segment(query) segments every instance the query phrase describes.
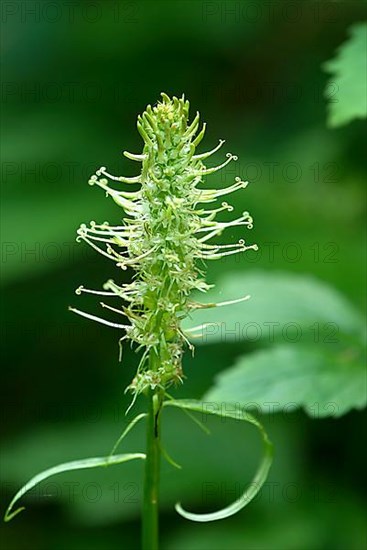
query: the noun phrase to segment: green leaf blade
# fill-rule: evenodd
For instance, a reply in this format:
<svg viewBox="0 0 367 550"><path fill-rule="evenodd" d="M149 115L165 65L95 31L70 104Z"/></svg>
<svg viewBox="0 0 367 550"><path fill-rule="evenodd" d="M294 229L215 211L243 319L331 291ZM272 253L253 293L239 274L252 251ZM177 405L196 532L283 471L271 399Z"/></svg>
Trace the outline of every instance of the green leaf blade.
<svg viewBox="0 0 367 550"><path fill-rule="evenodd" d="M26 493L42 481L54 475L69 471L94 468L99 467L105 467L118 464L136 459L145 459L146 455L142 453L131 453L127 454L122 454L104 457L96 457L78 460L60 464L43 471L35 476L18 491L10 503L4 515L4 521L8 522L26 508L21 507L12 512L14 504Z"/></svg>
<svg viewBox="0 0 367 550"><path fill-rule="evenodd" d="M362 350L348 349L329 349L325 346L300 346L293 344L283 344L241 357L234 366L219 374L214 385L204 396L204 400L216 402L235 403L249 409L257 409L260 413L289 412L301 407L312 417L341 416L353 408L360 409L366 405L366 373L362 358Z"/></svg>

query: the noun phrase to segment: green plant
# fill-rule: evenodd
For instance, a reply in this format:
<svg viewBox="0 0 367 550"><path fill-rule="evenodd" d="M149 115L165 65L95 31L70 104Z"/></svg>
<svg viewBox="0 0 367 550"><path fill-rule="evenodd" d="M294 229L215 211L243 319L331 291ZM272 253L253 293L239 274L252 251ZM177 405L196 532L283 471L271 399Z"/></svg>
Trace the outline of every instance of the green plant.
<svg viewBox="0 0 367 550"><path fill-rule="evenodd" d="M120 436L109 456L70 462L49 469L35 477L16 494L6 513L5 519L9 520L24 508L12 511L15 502L36 484L49 476L63 471L112 465L140 458L145 460L145 470L143 516L143 549L150 550L158 549L158 515L160 459L161 455L177 466L163 449L160 434L161 415L165 407L178 407L184 411L218 415L247 421L260 430L265 452L253 482L245 493L231 505L217 512L206 514L189 513L179 504L175 505L177 512L186 518L195 521L211 521L228 517L246 506L258 492L265 480L272 461L272 446L261 424L250 414L242 410L231 412L214 409L204 402L189 400L174 400L167 392L170 386L183 382L182 359L185 346L194 351L190 338L202 334L208 324L182 329L182 322L199 310L223 307L246 301L249 295L217 303L202 303L192 299L191 294L195 290L205 293L211 288L204 278L206 262L251 249L257 250L257 245L246 245L244 240L231 244L210 243L227 228L237 226L252 227L253 221L248 212L231 221L216 221L217 215L221 212L234 210L226 201L216 208L206 207L221 197L245 188L247 184L237 177L234 184L224 189L204 189L199 187L204 177L216 172L238 158L228 152L226 162L208 169L203 162L221 147L224 141L208 153L194 154L205 133L205 123L199 132L199 113L188 125L189 103L184 97L171 99L162 93L162 101L154 107L148 106L143 115L138 117L138 129L144 141L143 153L139 155L124 152L126 157L143 165L140 175L132 178L111 176L102 166L88 183L101 187L127 214L121 225L98 224L91 222L88 228L84 223L78 231L78 240L84 241L123 270L131 267L135 272L131 282L120 285L109 279L101 292L79 287L77 294L84 292L122 300L123 304L118 308L101 302L103 307L127 319L126 323L121 324L71 308L77 314L125 332L120 341L120 356L123 341L130 340L141 354L135 377L127 389L133 396L129 411L141 393L146 396L148 412L137 415ZM129 431L145 417L147 428L146 453L116 455L116 450ZM135 191L117 190L109 186L109 180L125 184L141 184L140 189Z"/></svg>

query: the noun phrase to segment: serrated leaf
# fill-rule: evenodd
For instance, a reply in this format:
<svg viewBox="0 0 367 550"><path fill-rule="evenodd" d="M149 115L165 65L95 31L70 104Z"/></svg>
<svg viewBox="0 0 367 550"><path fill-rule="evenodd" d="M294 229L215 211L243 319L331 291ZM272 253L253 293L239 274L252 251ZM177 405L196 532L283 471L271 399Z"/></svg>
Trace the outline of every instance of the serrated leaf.
<svg viewBox="0 0 367 550"><path fill-rule="evenodd" d="M350 29L350 38L341 45L335 58L323 64L323 68L332 75L325 90L325 97L329 100L328 105L328 125L331 127L336 127L344 125L357 118L365 118L367 115L367 75L366 71L367 59L367 23L359 23L354 25Z"/></svg>
<svg viewBox="0 0 367 550"><path fill-rule="evenodd" d="M203 397L204 401L219 403L235 403L246 409L255 409L264 413L280 411L290 413L301 406L312 417L341 416L353 408L362 409L366 404L366 371L360 352L352 349L337 352L324 346L302 346L287 344L256 352L239 358L235 365L221 373L217 378L214 385Z"/></svg>
<svg viewBox="0 0 367 550"><path fill-rule="evenodd" d="M248 488L237 500L228 506L216 512L199 514L186 511L181 505L181 503L177 503L175 508L178 513L185 518L192 521L201 522L217 521L232 516L249 504L259 492L266 480L272 463L273 455L273 447L264 428L259 421L250 414L242 410L229 411L223 408L213 407L202 401L194 400L172 400L164 402L164 406L171 406L204 414L214 415L248 422L256 427L260 432L264 446L264 454L260 464L254 477Z"/></svg>
<svg viewBox="0 0 367 550"><path fill-rule="evenodd" d="M251 298L240 303L217 308L194 310L190 318L183 323L183 329L204 325L203 329L193 333L196 337L194 343L204 344L217 342L266 341L271 343L279 337L286 341L300 341L322 339L331 341L340 338L340 333L359 336L364 328L360 313L338 292L323 282L312 277L288 273L255 271L247 274L231 274L224 277L216 283L216 287L207 294L207 302L220 302L237 298L249 294Z"/></svg>

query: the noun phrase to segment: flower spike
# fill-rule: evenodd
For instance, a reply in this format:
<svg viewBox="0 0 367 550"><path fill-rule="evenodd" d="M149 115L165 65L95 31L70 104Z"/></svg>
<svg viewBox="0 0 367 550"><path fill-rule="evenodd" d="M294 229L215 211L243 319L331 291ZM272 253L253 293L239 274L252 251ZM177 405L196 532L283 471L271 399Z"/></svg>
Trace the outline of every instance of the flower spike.
<svg viewBox="0 0 367 550"><path fill-rule="evenodd" d="M204 177L222 169L237 157L228 152L226 162L209 168L203 162L222 148L223 140L213 149L205 153L194 154L204 136L206 127L205 122L198 134L200 114L189 124L189 103L184 96L171 98L162 92L162 100L152 107L148 105L144 113L138 117L137 128L144 141L142 154L123 153L127 158L141 163L141 173L134 177L114 176L103 165L90 178L88 184L97 186L125 212L115 226L107 222L82 224L77 231L77 242L83 241L123 270L131 269L134 273L129 283L115 283L111 278L103 286L103 290L88 289L81 285L75 291L77 295L88 294L114 298L114 305L98 302L111 315L127 317L127 325L70 307L70 311L80 316L118 330L119 362L122 358L123 344L127 339L141 355L135 376L124 392L132 392L133 396L125 414L129 412L142 392L148 396L148 412L136 416L123 431L108 456L72 461L48 469L32 478L14 497L5 514L5 521L9 521L23 509L12 510L15 503L23 494L48 477L63 472L87 468L104 467L138 458L146 459L143 516L143 548L158 549L158 482L161 453L174 467L180 467L167 453L160 443L160 417L164 406L180 407L207 432L207 428L190 414L196 412L243 420L255 426L261 434L264 446L264 456L249 487L234 503L216 512L200 514L186 511L178 502L175 510L186 519L202 522L226 518L240 510L254 498L264 483L272 461L272 446L261 424L245 411L220 411L205 407L205 402L190 400L175 400L166 393L169 385L183 383L182 358L186 347L195 355L191 338L204 339L206 328L220 327L222 323L207 322L187 329L182 328L182 321L198 309L231 306L249 299L248 295L218 303L202 304L191 299L192 291L205 293L212 288L205 280L205 262L257 249L257 244L246 245L243 238L237 242L222 244L206 242L228 229L239 226L252 229L253 221L248 211L231 221L218 221L217 216L224 211L233 212L233 207L226 202L208 209L197 206L201 203L213 203L220 197L245 188L247 184L237 177L234 184L224 189L206 189L201 187ZM140 453L115 455L119 443L142 418L147 418L147 454ZM122 188L124 184L140 184L140 190L131 192Z"/></svg>
<svg viewBox="0 0 367 550"><path fill-rule="evenodd" d="M90 179L89 184L98 186L124 210L121 223L110 226L108 222L84 224L79 227L77 240L83 240L90 246L124 270L131 268L135 273L132 282L120 285L111 280L104 284L102 291L84 289L83 285L77 289L76 294L86 293L122 299L125 305L114 307L101 301L101 306L115 314L126 316L131 325L123 325L71 308L77 314L123 331L118 344L128 338L138 351L143 350L137 372L129 388L136 395L150 388L167 388L170 384L183 382L182 359L185 346L194 349L185 334L202 330L205 324L185 332L181 327L181 321L195 309L231 305L248 299L248 296L235 300L214 304L200 304L190 301L191 291L207 292L212 286L206 283L203 272L203 262L241 253L250 249L257 250L257 245L246 245L243 239L233 243L221 244L208 242L228 228L243 226L251 230L253 221L248 212L230 221L216 221L221 212L234 210L226 201L210 209L197 205L214 202L219 198L245 188L248 184L237 177L232 185L223 189L202 189L203 178L224 168L229 163L238 159L229 152L225 161L217 166L208 167L203 163L223 146L225 140L220 140L217 146L205 153L196 153L196 148L204 137L206 125L198 132L200 116L198 112L189 124L189 102L184 98L170 97L162 92L160 101L154 106L148 105L144 113L138 116L137 128L144 141L142 154L135 154L124 151L124 157L142 164L141 174L134 177L114 176L102 165ZM111 185L140 183L140 190L132 192L124 189L115 189Z"/></svg>

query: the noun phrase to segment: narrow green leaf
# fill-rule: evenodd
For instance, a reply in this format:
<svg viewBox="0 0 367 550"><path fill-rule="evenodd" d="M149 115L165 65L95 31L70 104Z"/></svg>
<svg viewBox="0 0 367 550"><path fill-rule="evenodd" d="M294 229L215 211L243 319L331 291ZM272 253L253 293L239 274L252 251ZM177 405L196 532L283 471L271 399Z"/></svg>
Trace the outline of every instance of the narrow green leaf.
<svg viewBox="0 0 367 550"><path fill-rule="evenodd" d="M15 503L26 493L39 483L53 475L73 470L77 470L93 468L104 466L104 467L121 463L140 458L141 459L145 459L146 455L142 453L135 453L131 454L123 454L106 457L97 457L77 460L61 464L50 468L36 475L18 491L10 503L7 509L3 521L8 522L24 509L26 507L21 507L12 512L12 509Z"/></svg>
<svg viewBox="0 0 367 550"><path fill-rule="evenodd" d="M147 416L147 414L146 413L142 413L138 415L137 415L128 425L124 430L115 443L111 451L109 456L111 457L115 454L118 447L122 441L136 424L141 420Z"/></svg>
<svg viewBox="0 0 367 550"><path fill-rule="evenodd" d="M182 466L173 459L162 444L160 441L159 445L161 453L163 457L170 465L177 469L182 469Z"/></svg>
<svg viewBox="0 0 367 550"><path fill-rule="evenodd" d="M363 350L358 348L342 349L332 345L331 349L325 345L300 346L295 344L277 346L241 357L233 367L224 371L216 378L214 386L204 395L203 400L224 403L236 403L240 407L251 410L256 409L264 414L278 411L291 412L302 406L311 417L341 416L353 408L362 409L366 404L366 372L363 360Z"/></svg>
<svg viewBox="0 0 367 550"><path fill-rule="evenodd" d="M176 511L182 516L187 519L198 522L205 522L214 521L227 518L235 514L251 502L260 490L267 478L273 457L273 447L264 428L259 421L246 411L238 410L233 411L223 410L218 403L193 400L173 400L164 402L164 406L171 406L196 412L230 418L237 420L242 420L251 423L260 431L264 446L264 455L253 480L246 491L234 502L230 505L216 512L200 514L186 511L181 505L181 503L177 503L175 507Z"/></svg>
<svg viewBox="0 0 367 550"><path fill-rule="evenodd" d="M210 431L205 424L198 419L187 410L186 409L182 409L183 411L187 416L189 418L196 424L197 424L202 431L208 435L210 435ZM174 401L176 400L170 395L166 392L165 393L169 400Z"/></svg>

